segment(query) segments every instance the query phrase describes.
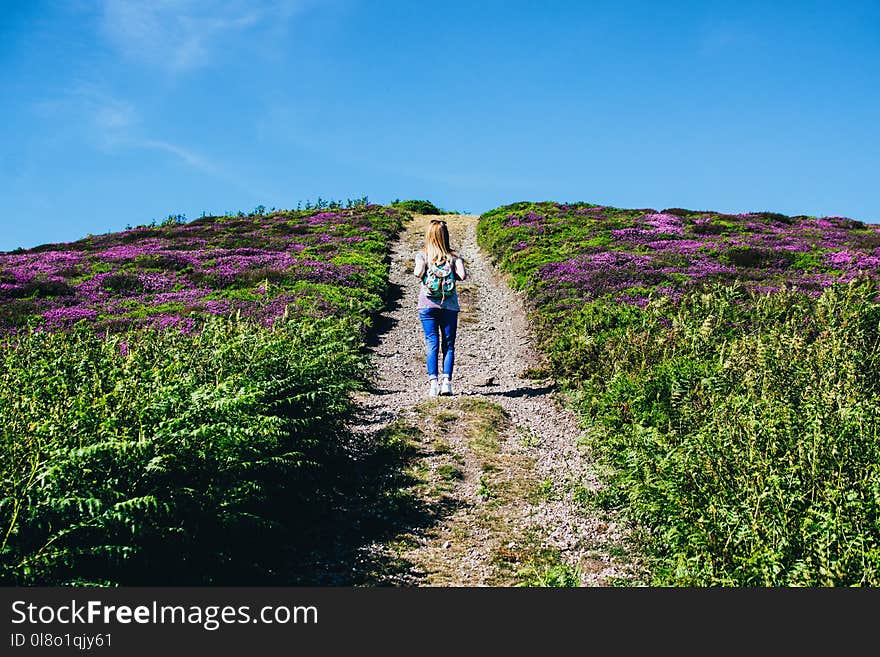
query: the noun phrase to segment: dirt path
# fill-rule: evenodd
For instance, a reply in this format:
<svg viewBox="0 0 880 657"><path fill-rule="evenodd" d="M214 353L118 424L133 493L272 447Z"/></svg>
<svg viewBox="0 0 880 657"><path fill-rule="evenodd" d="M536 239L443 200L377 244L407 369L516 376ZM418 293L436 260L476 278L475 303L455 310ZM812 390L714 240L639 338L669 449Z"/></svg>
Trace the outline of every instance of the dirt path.
<svg viewBox="0 0 880 657"><path fill-rule="evenodd" d="M427 216L417 216L405 229L393 252L390 279L398 299L382 318L378 343L373 346L374 390L357 396L361 415L356 431L366 433L404 427L416 456L410 461L411 481L408 491L426 508L435 509L434 521L422 527L402 527L391 540L377 541L363 549L362 559L397 564L378 578L380 584L461 586L531 584L601 585L635 577L637 570L627 552L623 528L605 513L591 508L588 502L598 485L587 457L577 448L580 432L575 416L560 404L552 382L542 378L544 370L530 336L521 298L508 287L476 243L476 215L446 215L452 242L466 262L470 280L459 284L461 307L452 396L428 400L424 358L424 340L416 309L418 282L412 274L412 255L422 245Z"/></svg>

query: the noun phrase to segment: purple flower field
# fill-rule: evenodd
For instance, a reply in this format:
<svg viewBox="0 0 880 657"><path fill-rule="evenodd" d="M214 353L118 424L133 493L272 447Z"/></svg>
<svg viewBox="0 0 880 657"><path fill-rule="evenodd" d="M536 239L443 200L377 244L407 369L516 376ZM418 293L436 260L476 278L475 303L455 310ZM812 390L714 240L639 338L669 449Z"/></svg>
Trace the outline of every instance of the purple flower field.
<svg viewBox="0 0 880 657"><path fill-rule="evenodd" d="M0 332L8 334L32 327L41 330L63 330L84 319L99 329L119 330L140 326L191 332L200 316L236 313L269 326L287 311L322 316L339 312L368 312L378 309L386 272L387 245L401 227L402 212L376 205L327 211L297 211L230 217L204 217L185 224L172 222L86 238L70 243L45 245L31 249L0 253Z"/></svg>
<svg viewBox="0 0 880 657"><path fill-rule="evenodd" d="M681 210L631 210L581 204L521 203L495 210L481 217L481 237L492 252L498 254L517 285L527 287L536 303L561 308L607 295L623 303L645 306L651 298L666 297L674 301L713 282L738 282L753 292L770 292L785 288L816 295L833 283L880 275L880 227L844 217L787 216L773 213L724 214L719 212Z"/></svg>

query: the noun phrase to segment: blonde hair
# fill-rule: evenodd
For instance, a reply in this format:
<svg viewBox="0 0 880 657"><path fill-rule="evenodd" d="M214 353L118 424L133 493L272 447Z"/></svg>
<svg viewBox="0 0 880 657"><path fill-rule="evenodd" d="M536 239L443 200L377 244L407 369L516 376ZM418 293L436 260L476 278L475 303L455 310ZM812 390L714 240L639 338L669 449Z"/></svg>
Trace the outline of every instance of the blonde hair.
<svg viewBox="0 0 880 657"><path fill-rule="evenodd" d="M447 260L450 260L457 255L452 251L449 242L449 235L446 222L441 220L431 220L425 235L425 250L426 260L428 264L436 265Z"/></svg>

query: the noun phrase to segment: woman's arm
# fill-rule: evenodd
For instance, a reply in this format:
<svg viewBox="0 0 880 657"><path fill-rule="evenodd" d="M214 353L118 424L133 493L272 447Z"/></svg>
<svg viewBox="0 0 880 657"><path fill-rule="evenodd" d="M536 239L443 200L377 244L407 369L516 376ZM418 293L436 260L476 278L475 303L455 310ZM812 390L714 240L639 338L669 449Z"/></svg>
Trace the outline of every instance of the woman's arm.
<svg viewBox="0 0 880 657"><path fill-rule="evenodd" d="M421 252L417 252L415 256L414 274L417 278L421 278L424 275L426 266L424 256Z"/></svg>
<svg viewBox="0 0 880 657"><path fill-rule="evenodd" d="M457 279L463 281L467 280L467 272L465 268L464 261L461 257L456 257L454 262L455 268L455 272Z"/></svg>

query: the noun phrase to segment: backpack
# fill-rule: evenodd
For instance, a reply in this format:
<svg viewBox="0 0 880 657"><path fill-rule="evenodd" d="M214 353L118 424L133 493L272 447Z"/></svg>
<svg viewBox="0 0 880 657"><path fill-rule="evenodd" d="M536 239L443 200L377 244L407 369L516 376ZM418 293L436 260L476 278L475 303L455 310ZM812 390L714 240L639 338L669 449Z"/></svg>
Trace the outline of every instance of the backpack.
<svg viewBox="0 0 880 657"><path fill-rule="evenodd" d="M423 279L423 283L426 289L426 296L432 300L441 302L455 293L455 277L453 263L451 260L447 260L442 266L437 266L432 264L426 263L426 269Z"/></svg>

